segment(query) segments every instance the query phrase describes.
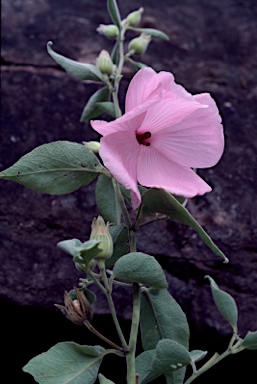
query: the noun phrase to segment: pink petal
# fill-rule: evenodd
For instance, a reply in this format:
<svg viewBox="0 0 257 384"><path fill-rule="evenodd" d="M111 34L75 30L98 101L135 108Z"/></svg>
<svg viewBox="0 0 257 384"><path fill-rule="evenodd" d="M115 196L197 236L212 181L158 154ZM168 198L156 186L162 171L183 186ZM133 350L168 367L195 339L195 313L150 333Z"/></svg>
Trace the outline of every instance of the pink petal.
<svg viewBox="0 0 257 384"><path fill-rule="evenodd" d="M125 109L126 113L137 107L139 105L147 100L154 100L158 101L161 97L164 90L168 91L170 88L170 84L174 82L174 78L172 74L167 72L160 72L158 75L152 68L148 67L147 68L143 68L137 72L135 76L131 80L126 96Z"/></svg>
<svg viewBox="0 0 257 384"><path fill-rule="evenodd" d="M166 157L166 158L183 166L199 168L211 167L219 161L224 149L224 142L223 129L217 107L214 101L209 94L203 94L193 97L198 101L210 106L205 109L200 109L195 111L184 119L179 123L164 129L151 137L151 145Z"/></svg>
<svg viewBox="0 0 257 384"><path fill-rule="evenodd" d="M104 164L115 178L119 182L123 185L129 190L134 191L133 197L134 203L139 205L141 198L138 188L136 172L139 153L140 151L140 145L137 141L134 132L117 132L112 134L104 136L100 141L100 151L99 153L102 159Z"/></svg>
<svg viewBox="0 0 257 384"><path fill-rule="evenodd" d="M201 195L211 191L211 187L206 183L191 169L172 162L157 151L151 146L147 147L142 144L137 166L137 177L140 184L147 187L151 187L162 188L175 195L191 198L197 195Z"/></svg>
<svg viewBox="0 0 257 384"><path fill-rule="evenodd" d="M138 132L141 133L148 131L150 131L152 135L156 133L161 130L165 129L171 133L174 129L174 125L180 123L184 119L191 115L199 109L209 108L207 107L209 106L201 104L197 102L192 98L190 100L186 99L177 99L173 100L165 98L158 103L154 104L148 109L146 113L145 118Z"/></svg>

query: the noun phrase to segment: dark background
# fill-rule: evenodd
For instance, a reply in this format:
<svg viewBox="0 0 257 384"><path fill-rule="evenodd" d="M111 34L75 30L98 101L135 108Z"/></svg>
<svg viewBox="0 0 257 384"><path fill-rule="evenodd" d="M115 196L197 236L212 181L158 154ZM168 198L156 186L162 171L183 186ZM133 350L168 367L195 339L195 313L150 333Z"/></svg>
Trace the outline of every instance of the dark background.
<svg viewBox="0 0 257 384"><path fill-rule="evenodd" d="M210 92L216 101L223 119L226 142L225 152L220 162L213 168L198 172L213 188L213 192L202 197L193 199L188 204L188 208L230 260L225 266L202 242L192 229L171 221L147 227L138 241L138 249L154 255L166 271L170 290L187 314L191 330L191 349L199 349L222 352L226 348L230 335L230 328L215 309L205 274L211 275L221 287L233 295L239 308L239 331L242 336L257 329L257 206L256 202L257 136L257 6L256 1L223 0L141 1L119 1L122 17L141 6L145 9L141 26L159 28L170 37L170 41L153 40L143 60L157 71L161 70L172 71L177 81L192 93ZM90 128L89 123L79 123L80 115L89 97L99 86L93 83L87 84L72 78L60 69L46 52L46 42L52 40L56 51L78 61L94 64L97 56L103 48L111 50L112 42L97 34L95 30L100 23L110 24L105 1L73 0L2 0L1 94L1 133L0 170L7 168L23 155L39 145L57 140L67 140L78 142L98 139L98 135ZM33 378L20 370L28 360L60 341L73 340L82 344L97 344L98 340L85 329L71 324L58 313L53 304L62 303L64 290L72 288L81 276L73 267L72 260L55 246L58 241L74 237L85 240L89 237L91 220L97 213L94 195L94 183L70 195L54 196L39 194L15 183L2 181L0 188L0 282L2 347L4 358L3 368L12 382L22 384L34 383ZM198 379L195 383L252 383L256 374L257 353L245 351L226 360ZM93 325L101 331L115 337L104 299L100 296L97 301ZM129 294L115 291L115 301L119 315L128 335L131 305ZM103 363L103 373L118 384L125 381L119 369L125 369L120 358L114 368L107 359ZM121 99L134 72L133 67L125 66Z"/></svg>

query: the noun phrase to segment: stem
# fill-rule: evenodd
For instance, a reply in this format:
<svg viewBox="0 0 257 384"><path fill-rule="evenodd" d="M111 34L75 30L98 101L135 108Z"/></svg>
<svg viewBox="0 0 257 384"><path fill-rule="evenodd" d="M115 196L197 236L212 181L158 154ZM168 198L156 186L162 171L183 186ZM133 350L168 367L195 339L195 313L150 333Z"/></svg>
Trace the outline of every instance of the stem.
<svg viewBox="0 0 257 384"><path fill-rule="evenodd" d="M123 218L124 218L125 223L129 229L131 226L131 222L124 199L121 192L119 184L115 178L112 178L113 185L118 201L119 202Z"/></svg>
<svg viewBox="0 0 257 384"><path fill-rule="evenodd" d="M134 294L133 307L132 323L129 344L129 351L126 357L127 363L127 384L136 384L137 380L137 377L135 369L135 357L137 340L139 324L140 316L140 293L139 284L135 283L133 285Z"/></svg>
<svg viewBox="0 0 257 384"><path fill-rule="evenodd" d="M107 338L99 332L92 326L88 320L85 320L84 323L85 326L93 333L110 345L116 349L120 351L124 351L123 348L120 347L116 344Z"/></svg>
<svg viewBox="0 0 257 384"><path fill-rule="evenodd" d="M107 274L106 276L105 263L103 262L99 262L99 266L101 275L105 286L106 295L109 306L114 323L121 342L124 350L128 350L128 346L125 339L118 320L113 300L111 294L111 290L108 281Z"/></svg>

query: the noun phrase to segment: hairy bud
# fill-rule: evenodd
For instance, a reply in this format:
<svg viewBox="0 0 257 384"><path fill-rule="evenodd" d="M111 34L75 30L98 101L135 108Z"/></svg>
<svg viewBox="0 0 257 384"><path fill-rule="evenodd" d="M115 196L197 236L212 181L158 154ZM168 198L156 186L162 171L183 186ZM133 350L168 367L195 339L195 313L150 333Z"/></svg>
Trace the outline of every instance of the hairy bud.
<svg viewBox="0 0 257 384"><path fill-rule="evenodd" d="M99 55L96 61L96 64L99 69L102 73L107 75L109 76L113 74L114 69L114 65L109 54L106 50L102 50Z"/></svg>
<svg viewBox="0 0 257 384"><path fill-rule="evenodd" d="M151 36L147 34L143 33L140 36L131 40L128 47L130 52L131 50L132 52L132 53L138 56L140 56L145 53L146 50L151 40Z"/></svg>
<svg viewBox="0 0 257 384"><path fill-rule="evenodd" d="M113 39L115 39L118 35L119 31L116 25L112 24L108 25L100 24L98 28L96 30L99 34L103 35L108 38Z"/></svg>
<svg viewBox="0 0 257 384"><path fill-rule="evenodd" d="M141 16L144 10L142 7L136 11L131 12L127 17L126 20L127 21L129 25L134 26L138 25L139 24L141 20Z"/></svg>
<svg viewBox="0 0 257 384"><path fill-rule="evenodd" d="M92 224L92 229L90 237L90 240L96 240L100 242L99 246L102 250L96 257L95 255L95 259L100 260L107 259L111 257L113 252L113 241L108 228L110 224L106 224L101 216L98 216L98 219L94 218Z"/></svg>

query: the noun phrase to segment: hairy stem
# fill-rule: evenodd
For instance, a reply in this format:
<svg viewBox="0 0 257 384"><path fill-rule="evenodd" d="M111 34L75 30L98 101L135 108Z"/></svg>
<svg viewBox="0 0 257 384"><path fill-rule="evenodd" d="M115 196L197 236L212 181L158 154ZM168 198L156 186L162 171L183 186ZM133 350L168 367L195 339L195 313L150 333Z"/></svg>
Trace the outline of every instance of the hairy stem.
<svg viewBox="0 0 257 384"><path fill-rule="evenodd" d="M133 299L133 310L131 330L129 344L129 351L126 357L127 361L127 384L136 384L137 381L137 377L135 367L135 357L138 332L140 316L140 293L139 284L135 283L133 285L134 296Z"/></svg>

